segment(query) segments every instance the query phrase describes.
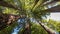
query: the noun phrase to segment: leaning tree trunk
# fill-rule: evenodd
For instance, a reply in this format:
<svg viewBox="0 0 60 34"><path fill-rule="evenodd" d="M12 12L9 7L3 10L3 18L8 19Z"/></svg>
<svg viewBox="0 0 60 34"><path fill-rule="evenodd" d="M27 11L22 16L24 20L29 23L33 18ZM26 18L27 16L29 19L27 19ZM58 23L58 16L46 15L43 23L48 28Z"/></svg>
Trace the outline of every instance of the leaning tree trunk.
<svg viewBox="0 0 60 34"><path fill-rule="evenodd" d="M48 34L55 34L55 32L53 31L51 31L53 30L47 27L47 26L40 22L38 23L46 30Z"/></svg>

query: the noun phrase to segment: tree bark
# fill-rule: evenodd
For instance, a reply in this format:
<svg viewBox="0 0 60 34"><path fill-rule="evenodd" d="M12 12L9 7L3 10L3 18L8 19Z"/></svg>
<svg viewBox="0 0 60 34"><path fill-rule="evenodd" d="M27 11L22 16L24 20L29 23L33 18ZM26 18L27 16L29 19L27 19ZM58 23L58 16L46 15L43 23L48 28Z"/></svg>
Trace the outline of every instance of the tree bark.
<svg viewBox="0 0 60 34"><path fill-rule="evenodd" d="M31 29L30 19L27 19L27 24L26 22L25 27L23 33L24 34L31 34L31 32L30 27Z"/></svg>
<svg viewBox="0 0 60 34"><path fill-rule="evenodd" d="M51 31L53 30L47 27L47 26L40 22L38 23L46 30L48 34L55 34L55 32L53 31Z"/></svg>
<svg viewBox="0 0 60 34"><path fill-rule="evenodd" d="M6 14L0 13L0 30L4 29L5 28L9 25L10 25L19 18L21 18L19 16L15 15Z"/></svg>
<svg viewBox="0 0 60 34"><path fill-rule="evenodd" d="M45 10L42 11L53 12L60 12L60 5L56 6Z"/></svg>

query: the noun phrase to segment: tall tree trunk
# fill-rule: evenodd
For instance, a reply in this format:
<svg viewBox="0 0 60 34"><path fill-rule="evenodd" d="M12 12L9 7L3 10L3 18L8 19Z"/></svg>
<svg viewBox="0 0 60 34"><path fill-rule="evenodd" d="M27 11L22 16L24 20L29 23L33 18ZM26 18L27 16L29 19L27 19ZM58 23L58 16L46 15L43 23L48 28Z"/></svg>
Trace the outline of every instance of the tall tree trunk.
<svg viewBox="0 0 60 34"><path fill-rule="evenodd" d="M47 26L40 22L38 23L46 30L48 34L55 34L55 32L53 31L51 31L53 30L47 27Z"/></svg>
<svg viewBox="0 0 60 34"><path fill-rule="evenodd" d="M27 18L27 23L25 25L24 31L21 33L26 34L31 34L31 32L30 28L31 28L30 20L31 19Z"/></svg>

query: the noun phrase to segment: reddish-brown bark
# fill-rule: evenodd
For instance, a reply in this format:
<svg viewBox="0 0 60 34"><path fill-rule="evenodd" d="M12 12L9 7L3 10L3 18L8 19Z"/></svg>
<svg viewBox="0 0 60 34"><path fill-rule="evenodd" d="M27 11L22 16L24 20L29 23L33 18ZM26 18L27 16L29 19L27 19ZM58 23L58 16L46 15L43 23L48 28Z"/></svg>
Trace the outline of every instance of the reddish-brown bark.
<svg viewBox="0 0 60 34"><path fill-rule="evenodd" d="M12 22L17 20L17 19L21 17L14 15L10 14L6 14L0 13L0 30L5 28L6 26L11 24Z"/></svg>

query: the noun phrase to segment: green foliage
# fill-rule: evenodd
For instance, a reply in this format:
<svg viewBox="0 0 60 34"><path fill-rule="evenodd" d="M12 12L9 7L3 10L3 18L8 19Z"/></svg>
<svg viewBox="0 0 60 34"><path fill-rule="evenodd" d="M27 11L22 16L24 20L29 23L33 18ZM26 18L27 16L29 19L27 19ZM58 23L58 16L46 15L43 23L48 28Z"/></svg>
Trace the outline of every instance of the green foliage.
<svg viewBox="0 0 60 34"><path fill-rule="evenodd" d="M31 23L31 34L48 34L40 25L35 23ZM20 33L24 30L23 29L19 31L19 34L22 34Z"/></svg>
<svg viewBox="0 0 60 34"><path fill-rule="evenodd" d="M47 20L42 20L42 22L45 22L47 26L54 30L58 31L59 33L60 29L60 22L59 21L55 21L51 19L49 19L48 23Z"/></svg>
<svg viewBox="0 0 60 34"><path fill-rule="evenodd" d="M40 19L41 21L42 17L47 17L45 16L50 14L46 11L42 10L43 9L45 8L40 6L42 4L43 0L39 0L37 4L36 2L36 5L35 2L35 0L16 0L18 1L12 0L4 0L12 4L17 6L22 9L20 13L19 12L16 12L18 11L13 9L7 8L3 10L3 13L10 14L17 14L17 15L21 13L22 14L26 15L25 14L30 18L31 17L36 19ZM38 25L33 23L31 28L32 34L47 34L47 33L42 27ZM3 34L5 33L8 34L12 32L10 31L14 28L12 27L8 27L4 30L0 32L5 32L0 34ZM18 4L18 2L19 2L19 3ZM35 7L34 5L35 4ZM23 11L23 12L22 13L22 11ZM5 31L6 29L6 32ZM7 33L7 31L8 31L8 32Z"/></svg>
<svg viewBox="0 0 60 34"><path fill-rule="evenodd" d="M7 14L11 14L18 15L20 13L18 11L13 9L7 8L3 10L3 13Z"/></svg>
<svg viewBox="0 0 60 34"><path fill-rule="evenodd" d="M3 0L10 3L14 5L15 5L14 0Z"/></svg>
<svg viewBox="0 0 60 34"><path fill-rule="evenodd" d="M23 10L23 13L30 17L33 17L37 19L42 19L42 17L47 17L45 16L49 14L47 11L41 10L44 9L44 7L39 5L43 4L41 3L45 1L41 0L38 0L40 1L34 0L3 0L5 1L14 5L15 5L21 9L22 9L21 13ZM9 13L7 14L11 13L16 14L16 10L10 9L11 8L6 8L3 13ZM36 3L36 1L37 1L37 2ZM18 13L17 12L17 14L18 14Z"/></svg>
<svg viewBox="0 0 60 34"><path fill-rule="evenodd" d="M32 33L30 34L48 34L39 24L33 23L32 22L31 31Z"/></svg>
<svg viewBox="0 0 60 34"><path fill-rule="evenodd" d="M39 20L44 19L41 17L45 17L46 19L47 15L48 15L50 14L46 11L41 10L41 6L39 9L39 7L34 11L32 11L33 17L37 19L41 19Z"/></svg>
<svg viewBox="0 0 60 34"><path fill-rule="evenodd" d="M56 29L58 31L60 31L60 22L58 21L50 20L49 19L48 23L53 26L51 28L55 30Z"/></svg>
<svg viewBox="0 0 60 34"><path fill-rule="evenodd" d="M15 21L14 23L4 29L0 31L0 34L11 34L11 33L13 29L17 24Z"/></svg>

